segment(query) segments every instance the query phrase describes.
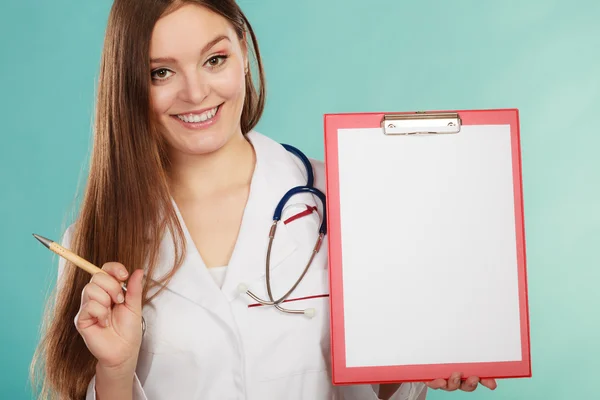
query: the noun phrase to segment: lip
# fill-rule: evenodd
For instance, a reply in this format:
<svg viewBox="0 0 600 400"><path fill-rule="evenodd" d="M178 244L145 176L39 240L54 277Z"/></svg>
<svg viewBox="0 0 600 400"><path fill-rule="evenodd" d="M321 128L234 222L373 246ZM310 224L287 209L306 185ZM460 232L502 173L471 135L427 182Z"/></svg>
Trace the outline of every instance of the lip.
<svg viewBox="0 0 600 400"><path fill-rule="evenodd" d="M200 122L186 122L180 119L177 115L183 115L196 114L204 112L212 109L216 107L207 108L203 110L190 112L181 114L171 115L171 117L180 123L184 128L192 130L198 130L205 129L215 124L219 119L223 103L218 105L217 111L214 117L208 120Z"/></svg>

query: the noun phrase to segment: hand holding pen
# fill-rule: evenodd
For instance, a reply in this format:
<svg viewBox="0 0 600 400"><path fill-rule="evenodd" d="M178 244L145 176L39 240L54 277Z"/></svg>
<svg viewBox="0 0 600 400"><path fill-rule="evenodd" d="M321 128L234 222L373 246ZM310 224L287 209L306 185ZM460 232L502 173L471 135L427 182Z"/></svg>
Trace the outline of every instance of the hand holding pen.
<svg viewBox="0 0 600 400"><path fill-rule="evenodd" d="M83 289L80 308L75 320L76 328L83 338L88 348L98 361L98 367L115 374L126 376L133 376L142 339L142 288L143 270L139 269L132 273L126 287L125 282L130 274L122 264L115 262L105 263L101 269L80 257L57 243L38 235L33 235L49 249L92 275L90 282Z"/></svg>

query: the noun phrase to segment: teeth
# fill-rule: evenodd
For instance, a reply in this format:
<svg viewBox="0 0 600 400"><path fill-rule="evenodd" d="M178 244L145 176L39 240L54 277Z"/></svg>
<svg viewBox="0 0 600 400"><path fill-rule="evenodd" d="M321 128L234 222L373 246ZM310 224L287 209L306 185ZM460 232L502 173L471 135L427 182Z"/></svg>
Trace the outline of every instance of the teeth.
<svg viewBox="0 0 600 400"><path fill-rule="evenodd" d="M195 123L207 121L215 116L218 109L218 107L216 107L212 109L204 112L205 113L199 114L193 114L177 115L178 118L185 122L191 123Z"/></svg>

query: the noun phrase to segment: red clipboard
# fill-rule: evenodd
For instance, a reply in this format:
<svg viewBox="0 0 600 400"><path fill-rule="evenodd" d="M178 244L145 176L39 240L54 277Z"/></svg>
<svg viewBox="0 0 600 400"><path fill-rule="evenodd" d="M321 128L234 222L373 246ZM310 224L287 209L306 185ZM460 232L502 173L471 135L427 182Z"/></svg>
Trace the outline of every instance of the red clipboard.
<svg viewBox="0 0 600 400"><path fill-rule="evenodd" d="M425 112L326 114L324 119L330 282L332 378L334 384L352 384L421 381L449 377L453 371L484 378L508 378L531 377L530 344L519 123L518 109L497 109Z"/></svg>

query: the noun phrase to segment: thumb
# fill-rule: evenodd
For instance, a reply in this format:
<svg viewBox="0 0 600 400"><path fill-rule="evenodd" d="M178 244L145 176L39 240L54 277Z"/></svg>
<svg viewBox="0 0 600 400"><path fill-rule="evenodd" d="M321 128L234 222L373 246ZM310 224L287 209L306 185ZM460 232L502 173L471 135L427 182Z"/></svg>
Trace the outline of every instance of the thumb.
<svg viewBox="0 0 600 400"><path fill-rule="evenodd" d="M144 272L143 269L136 269L131 275L128 281L127 286L127 290L125 298L125 302L128 308L134 311L137 315L141 315L142 309L142 284Z"/></svg>

